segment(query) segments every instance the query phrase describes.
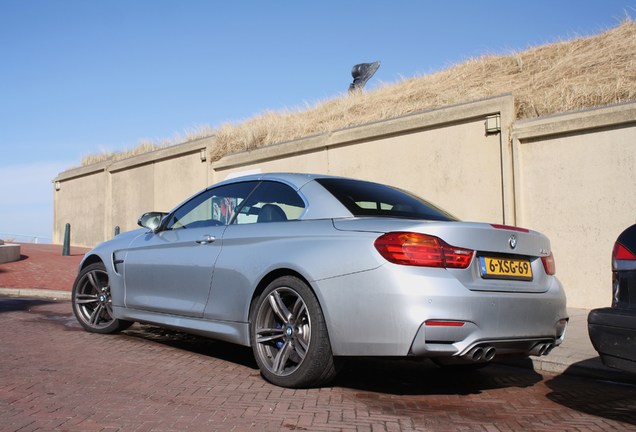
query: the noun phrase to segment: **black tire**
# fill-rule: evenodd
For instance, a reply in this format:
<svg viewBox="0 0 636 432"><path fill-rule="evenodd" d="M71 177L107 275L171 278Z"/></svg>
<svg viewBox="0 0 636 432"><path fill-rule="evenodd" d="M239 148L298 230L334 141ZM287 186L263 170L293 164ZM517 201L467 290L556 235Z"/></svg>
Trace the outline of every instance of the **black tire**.
<svg viewBox="0 0 636 432"><path fill-rule="evenodd" d="M72 291L72 301L73 311L78 321L86 331L105 334L117 332L125 329L131 326L134 322L117 319L113 317L109 278L105 266L100 262L91 264L80 271L74 283Z"/></svg>
<svg viewBox="0 0 636 432"><path fill-rule="evenodd" d="M264 378L275 385L292 388L301 388L314 387L326 384L334 378L337 372L332 352L324 316L315 295L307 285L296 277L284 276L271 282L255 303L251 313L250 332L250 339L255 358Z"/></svg>

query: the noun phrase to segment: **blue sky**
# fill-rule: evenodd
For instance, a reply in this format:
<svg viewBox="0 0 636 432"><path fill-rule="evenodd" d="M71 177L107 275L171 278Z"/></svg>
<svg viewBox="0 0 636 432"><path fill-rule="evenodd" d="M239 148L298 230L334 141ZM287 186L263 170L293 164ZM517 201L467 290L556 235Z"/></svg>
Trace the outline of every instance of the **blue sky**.
<svg viewBox="0 0 636 432"><path fill-rule="evenodd" d="M0 238L13 234L52 238L52 179L61 171L80 164L83 155L134 148L141 139L165 139L205 124L215 128L226 122L239 122L265 111L300 107L344 94L351 80L350 69L356 63L382 60L382 65L366 89L377 85L437 71L472 57L491 53L504 54L559 40L595 34L617 25L626 16L636 17L636 0L540 0L526 1L492 0L486 3L471 1L310 1L79 0L0 0Z"/></svg>

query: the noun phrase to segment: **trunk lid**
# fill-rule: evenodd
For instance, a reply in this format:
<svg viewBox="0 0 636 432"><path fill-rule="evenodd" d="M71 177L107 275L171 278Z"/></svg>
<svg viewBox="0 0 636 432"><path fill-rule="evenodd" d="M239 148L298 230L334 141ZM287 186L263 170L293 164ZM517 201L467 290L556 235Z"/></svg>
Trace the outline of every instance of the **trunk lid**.
<svg viewBox="0 0 636 432"><path fill-rule="evenodd" d="M425 221L402 219L365 218L334 220L334 226L337 230L375 232L379 235L389 232L413 232L437 237L450 245L475 251L470 267L463 269L446 269L470 290L477 291L542 292L548 290L553 276L547 275L541 259L552 254L549 239L539 232L483 223Z"/></svg>

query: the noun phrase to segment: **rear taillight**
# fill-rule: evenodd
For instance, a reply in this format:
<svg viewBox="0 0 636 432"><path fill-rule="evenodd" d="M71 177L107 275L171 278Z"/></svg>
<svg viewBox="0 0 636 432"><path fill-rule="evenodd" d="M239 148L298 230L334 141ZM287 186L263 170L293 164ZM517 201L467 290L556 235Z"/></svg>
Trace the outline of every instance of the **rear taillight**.
<svg viewBox="0 0 636 432"><path fill-rule="evenodd" d="M386 259L395 264L418 266L450 268L466 268L470 265L474 252L473 250L460 248L449 245L437 237L418 233L406 232L391 232L381 236L376 240L374 244L379 253Z"/></svg>
<svg viewBox="0 0 636 432"><path fill-rule="evenodd" d="M554 257L551 252L550 255L542 257L541 256L541 260L543 264L544 269L547 275L553 275L556 273L556 269Z"/></svg>
<svg viewBox="0 0 636 432"><path fill-rule="evenodd" d="M629 249L617 241L614 245L612 253L612 307L620 307L624 304L629 304L629 290L626 283L627 279L621 276L622 271L627 269L632 270L634 267L634 261L636 261L636 255Z"/></svg>
<svg viewBox="0 0 636 432"><path fill-rule="evenodd" d="M616 242L614 246L612 255L613 259L618 260L636 260L636 255L620 243Z"/></svg>

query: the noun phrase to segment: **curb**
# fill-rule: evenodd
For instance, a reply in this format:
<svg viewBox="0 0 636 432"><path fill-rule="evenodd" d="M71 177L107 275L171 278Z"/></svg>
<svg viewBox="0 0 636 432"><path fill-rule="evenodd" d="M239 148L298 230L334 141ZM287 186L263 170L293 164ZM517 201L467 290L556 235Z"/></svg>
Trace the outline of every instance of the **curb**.
<svg viewBox="0 0 636 432"><path fill-rule="evenodd" d="M71 300L71 292L57 290L41 289L12 288L0 288L0 295L4 295L14 297L23 297L44 298L54 300Z"/></svg>

